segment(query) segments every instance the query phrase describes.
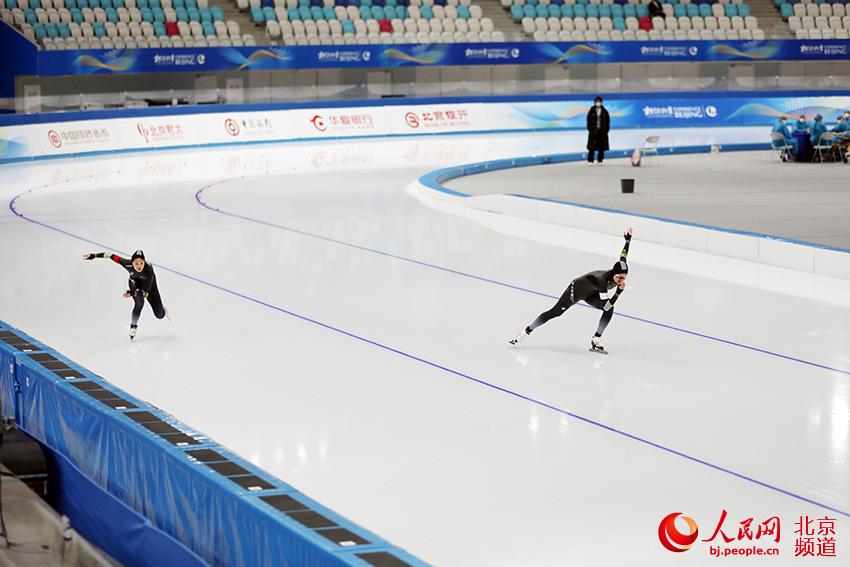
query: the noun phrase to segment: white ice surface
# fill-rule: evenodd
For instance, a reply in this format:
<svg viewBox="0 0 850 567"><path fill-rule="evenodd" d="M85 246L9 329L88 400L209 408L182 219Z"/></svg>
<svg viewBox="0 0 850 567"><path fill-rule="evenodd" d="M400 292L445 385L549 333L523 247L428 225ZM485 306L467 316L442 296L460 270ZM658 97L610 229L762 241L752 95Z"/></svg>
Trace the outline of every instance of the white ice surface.
<svg viewBox="0 0 850 567"><path fill-rule="evenodd" d="M14 203L20 213L67 233L24 221L5 208L0 213L0 316L135 395L160 407L352 520L435 565L698 565L711 562L706 542L681 555L664 551L657 538L658 522L668 513L681 510L698 521L701 539L709 537L723 508L730 511L725 530L735 536L739 520L779 515L783 522L782 555L770 564L795 566L793 524L799 515L838 517L838 553L850 557L850 307L824 292L832 282L811 280L813 294L784 294L747 276L745 286L734 281L735 271L708 278L658 260L644 264L639 234L632 247L630 286L616 307L621 313L834 368L829 369L617 315L605 336L609 357L586 352L599 313L579 306L541 328L515 351L505 341L554 301L531 291L557 297L573 276L612 264L619 242L592 253L564 242L547 242L548 229L522 224L527 235L422 205L404 186L435 167L502 157L580 149L582 135L541 134L268 146L60 161L0 168L0 198L5 202L31 188ZM134 343L125 337L130 304L121 297L126 274L108 261L82 262L81 253L105 248L126 252L142 247L157 270L160 289L175 321L156 321L146 309ZM683 132L700 139L760 137L747 131ZM195 191L212 184L202 199L230 216L201 208ZM418 263L348 246L342 242L408 258ZM641 137L620 133L623 148Z"/></svg>

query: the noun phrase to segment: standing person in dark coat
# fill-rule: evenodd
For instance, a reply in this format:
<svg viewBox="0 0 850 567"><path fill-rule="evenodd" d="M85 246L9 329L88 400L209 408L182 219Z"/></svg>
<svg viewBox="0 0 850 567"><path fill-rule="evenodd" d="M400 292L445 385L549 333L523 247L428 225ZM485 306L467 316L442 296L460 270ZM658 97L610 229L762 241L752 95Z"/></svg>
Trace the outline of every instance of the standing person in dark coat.
<svg viewBox="0 0 850 567"><path fill-rule="evenodd" d="M609 149L608 133L610 128L610 117L608 112L602 104L602 98L598 96L594 100L594 105L589 111L587 117L588 143L587 142L588 156L588 164L594 163L594 152L598 152L598 164L602 165L604 158L604 152Z"/></svg>

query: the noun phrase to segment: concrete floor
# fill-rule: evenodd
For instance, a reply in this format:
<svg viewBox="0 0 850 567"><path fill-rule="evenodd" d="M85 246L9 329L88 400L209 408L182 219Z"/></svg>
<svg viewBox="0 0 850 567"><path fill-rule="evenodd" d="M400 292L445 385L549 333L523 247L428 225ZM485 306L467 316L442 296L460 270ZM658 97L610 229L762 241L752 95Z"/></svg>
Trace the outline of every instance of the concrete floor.
<svg viewBox="0 0 850 567"><path fill-rule="evenodd" d="M474 195L498 193L517 193L726 228L754 232L850 249L850 167L840 163L812 164L780 163L773 151L664 156L640 168L631 167L627 159L607 160L603 166L587 166L584 162L531 167L500 171L457 179L447 184L452 189ZM621 194L620 183L621 178L635 178L635 194Z"/></svg>

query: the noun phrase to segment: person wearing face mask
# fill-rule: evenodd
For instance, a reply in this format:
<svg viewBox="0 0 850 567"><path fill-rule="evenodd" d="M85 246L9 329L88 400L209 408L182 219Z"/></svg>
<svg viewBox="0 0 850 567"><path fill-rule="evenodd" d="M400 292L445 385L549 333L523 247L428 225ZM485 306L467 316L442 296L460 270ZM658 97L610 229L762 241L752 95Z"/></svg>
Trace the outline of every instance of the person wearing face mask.
<svg viewBox="0 0 850 567"><path fill-rule="evenodd" d="M834 133L839 134L846 132L846 122L843 115L839 115L837 118L836 125L830 130Z"/></svg>
<svg viewBox="0 0 850 567"><path fill-rule="evenodd" d="M787 126L787 116L780 116L775 123L771 133L780 135L786 144L790 149L792 155L796 156L798 149L796 140L789 134ZM783 156L783 161L787 160L786 156Z"/></svg>
<svg viewBox="0 0 850 567"><path fill-rule="evenodd" d="M629 270L627 259L633 228L628 228L624 233L625 243L618 260L610 270L600 270L587 273L573 280L553 307L540 315L514 338L509 341L510 346L517 346L537 328L554 318L561 316L572 306L582 300L591 306L602 311L596 332L591 339L590 351L608 354L602 343L602 336L613 316L614 304L625 289Z"/></svg>
<svg viewBox="0 0 850 567"><path fill-rule="evenodd" d="M588 140L587 144L588 156L588 165L593 164L594 160L594 153L598 154L597 163L601 165L604 160L604 152L609 149L608 133L610 128L610 117L608 112L605 108L601 97L597 96L594 101L594 105L589 111L587 115L587 120Z"/></svg>
<svg viewBox="0 0 850 567"><path fill-rule="evenodd" d="M821 135L827 131L826 125L824 124L822 115L818 114L815 118L811 125L810 130L811 142L814 147L819 143Z"/></svg>
<svg viewBox="0 0 850 567"><path fill-rule="evenodd" d="M157 320L167 316L167 309L163 306L156 280L156 276L152 265L146 262L143 251L137 250L129 259L113 254L108 254L103 252L83 254L83 260L91 260L98 258L108 258L122 267L129 273L128 288L122 295L126 298L134 298L134 308L132 312L129 336L132 341L136 335L139 318L146 299L150 305Z"/></svg>
<svg viewBox="0 0 850 567"><path fill-rule="evenodd" d="M794 126L794 132L805 132L809 130L810 126L806 119L805 115L801 115L796 122Z"/></svg>

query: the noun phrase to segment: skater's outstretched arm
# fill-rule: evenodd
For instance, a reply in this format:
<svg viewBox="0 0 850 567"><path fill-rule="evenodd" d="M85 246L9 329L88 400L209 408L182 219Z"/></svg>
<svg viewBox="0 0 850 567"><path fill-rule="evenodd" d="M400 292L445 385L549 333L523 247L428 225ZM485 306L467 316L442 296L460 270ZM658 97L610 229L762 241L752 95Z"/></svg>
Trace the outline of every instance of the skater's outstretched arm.
<svg viewBox="0 0 850 567"><path fill-rule="evenodd" d="M84 254L83 257L84 260L92 260L96 258L110 258L113 262L123 265L121 266L128 265L132 262L130 260L114 254L110 254L104 252L92 253Z"/></svg>
<svg viewBox="0 0 850 567"><path fill-rule="evenodd" d="M633 234L633 230L630 226L624 233L625 244L620 254L620 261L624 261L627 259L630 243Z"/></svg>

